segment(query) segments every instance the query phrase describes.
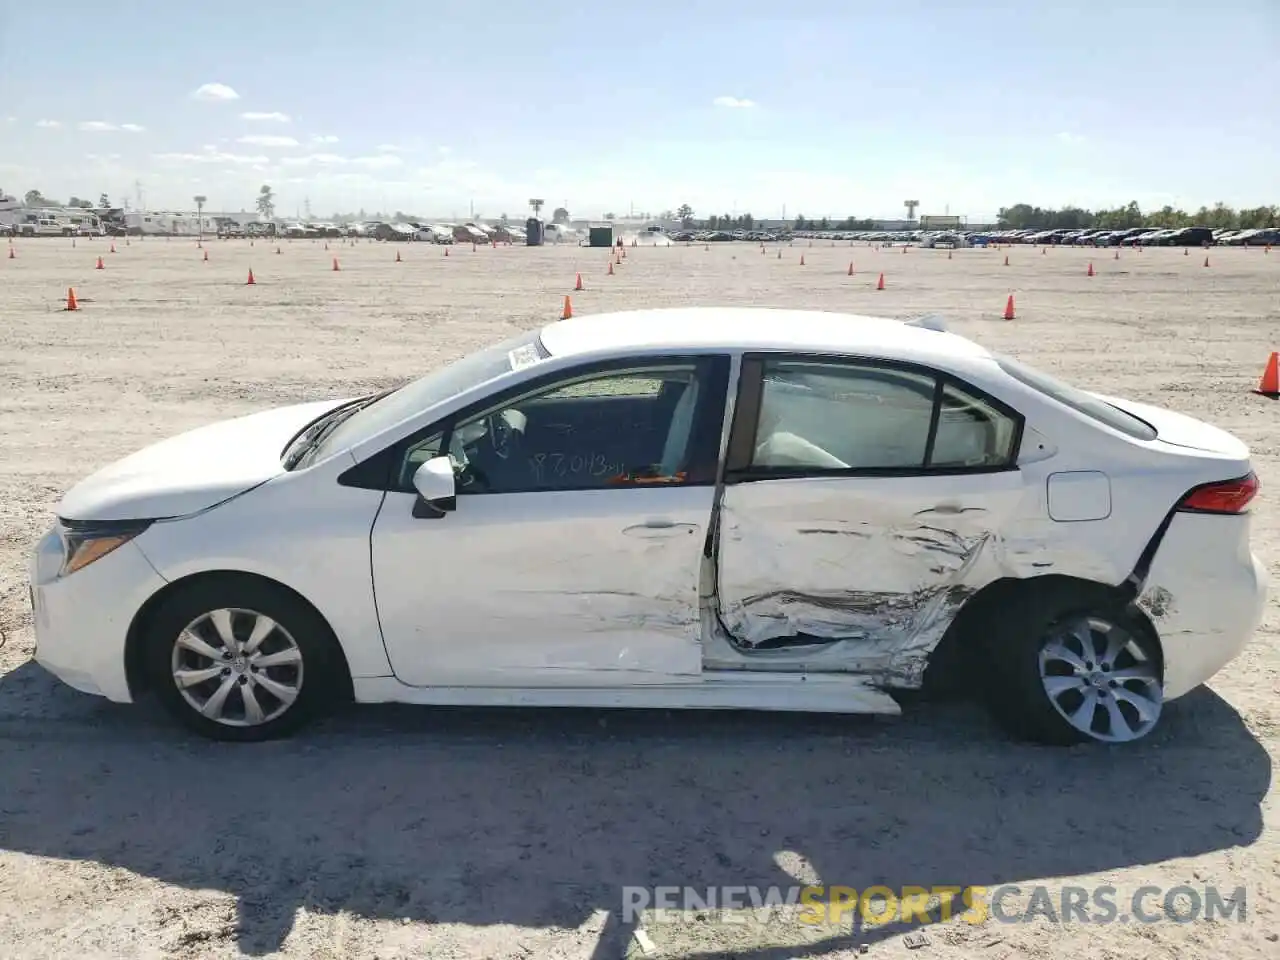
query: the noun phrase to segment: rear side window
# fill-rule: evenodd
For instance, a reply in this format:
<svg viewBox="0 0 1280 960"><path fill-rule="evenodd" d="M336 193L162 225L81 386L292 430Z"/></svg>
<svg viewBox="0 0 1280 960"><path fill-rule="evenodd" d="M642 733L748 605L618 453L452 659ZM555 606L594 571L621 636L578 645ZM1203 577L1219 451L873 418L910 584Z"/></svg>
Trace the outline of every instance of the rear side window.
<svg viewBox="0 0 1280 960"><path fill-rule="evenodd" d="M1157 431L1148 423L1099 399L1080 389L1065 383L1047 374L1007 357L997 356L996 360L1004 371L1018 381L1070 408L1133 438L1148 441L1157 439Z"/></svg>
<svg viewBox="0 0 1280 960"><path fill-rule="evenodd" d="M754 447L747 468L767 474L871 472L881 474L911 475L934 470L947 472L1008 469L1013 463L1019 419L948 379L940 379L929 371L854 362L770 358L765 361Z"/></svg>

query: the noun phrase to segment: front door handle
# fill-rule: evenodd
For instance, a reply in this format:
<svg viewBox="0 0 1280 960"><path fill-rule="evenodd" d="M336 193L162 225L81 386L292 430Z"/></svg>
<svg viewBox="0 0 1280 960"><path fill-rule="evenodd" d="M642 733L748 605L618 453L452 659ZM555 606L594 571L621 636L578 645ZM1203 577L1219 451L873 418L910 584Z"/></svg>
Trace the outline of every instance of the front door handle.
<svg viewBox="0 0 1280 960"><path fill-rule="evenodd" d="M698 528L697 524L677 522L665 519L652 519L641 523L624 528L623 533L629 536L644 538L652 538L667 537L694 534Z"/></svg>

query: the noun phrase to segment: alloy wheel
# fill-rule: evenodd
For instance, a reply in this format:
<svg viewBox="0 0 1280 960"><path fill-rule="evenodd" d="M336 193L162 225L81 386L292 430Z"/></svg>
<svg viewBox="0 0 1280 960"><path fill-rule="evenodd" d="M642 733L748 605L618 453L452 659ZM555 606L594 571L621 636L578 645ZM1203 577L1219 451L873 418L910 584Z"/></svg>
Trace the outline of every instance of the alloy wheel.
<svg viewBox="0 0 1280 960"><path fill-rule="evenodd" d="M267 615L244 608L221 608L204 613L188 624L179 634L174 643L171 660L171 672L174 683L189 706L205 718L225 726L250 727L267 723L283 715L296 701L302 688L304 668L302 651L289 631Z"/></svg>
<svg viewBox="0 0 1280 960"><path fill-rule="evenodd" d="M1078 617L1057 626L1042 645L1039 655L1040 678L1045 692L1056 711L1078 732L1093 740L1118 743L1137 740L1149 733L1158 722L1164 702L1159 665L1130 630L1103 617Z"/></svg>

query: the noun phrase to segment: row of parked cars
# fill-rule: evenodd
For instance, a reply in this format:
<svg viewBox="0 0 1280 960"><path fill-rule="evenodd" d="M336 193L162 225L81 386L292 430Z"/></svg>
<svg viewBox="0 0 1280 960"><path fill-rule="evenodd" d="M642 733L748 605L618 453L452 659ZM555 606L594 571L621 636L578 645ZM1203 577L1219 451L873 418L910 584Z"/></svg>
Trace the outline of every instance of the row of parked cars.
<svg viewBox="0 0 1280 960"><path fill-rule="evenodd" d="M1263 246L1280 243L1280 228L1232 230L1194 226L1179 228L1136 227L1118 230L1092 229L1083 230L1063 229L1048 230L1028 229L998 232L986 234L988 242L1043 245L1120 246L1183 246L1238 245Z"/></svg>

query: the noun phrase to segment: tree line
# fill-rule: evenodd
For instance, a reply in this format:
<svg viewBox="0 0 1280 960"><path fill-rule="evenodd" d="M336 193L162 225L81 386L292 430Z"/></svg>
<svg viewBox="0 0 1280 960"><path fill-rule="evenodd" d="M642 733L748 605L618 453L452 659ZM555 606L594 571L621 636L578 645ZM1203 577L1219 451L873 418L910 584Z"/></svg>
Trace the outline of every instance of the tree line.
<svg viewBox="0 0 1280 960"><path fill-rule="evenodd" d="M1280 227L1280 207L1273 205L1238 210L1219 202L1211 208L1203 206L1193 213L1167 206L1157 210L1144 212L1135 201L1125 206L1094 211L1071 206L1059 209L1043 208L1022 203L998 210L999 226L1015 229L1034 227L1045 229L1084 229L1088 228L1119 229L1141 227L1178 228L1192 226L1200 226L1218 229L1255 229Z"/></svg>

